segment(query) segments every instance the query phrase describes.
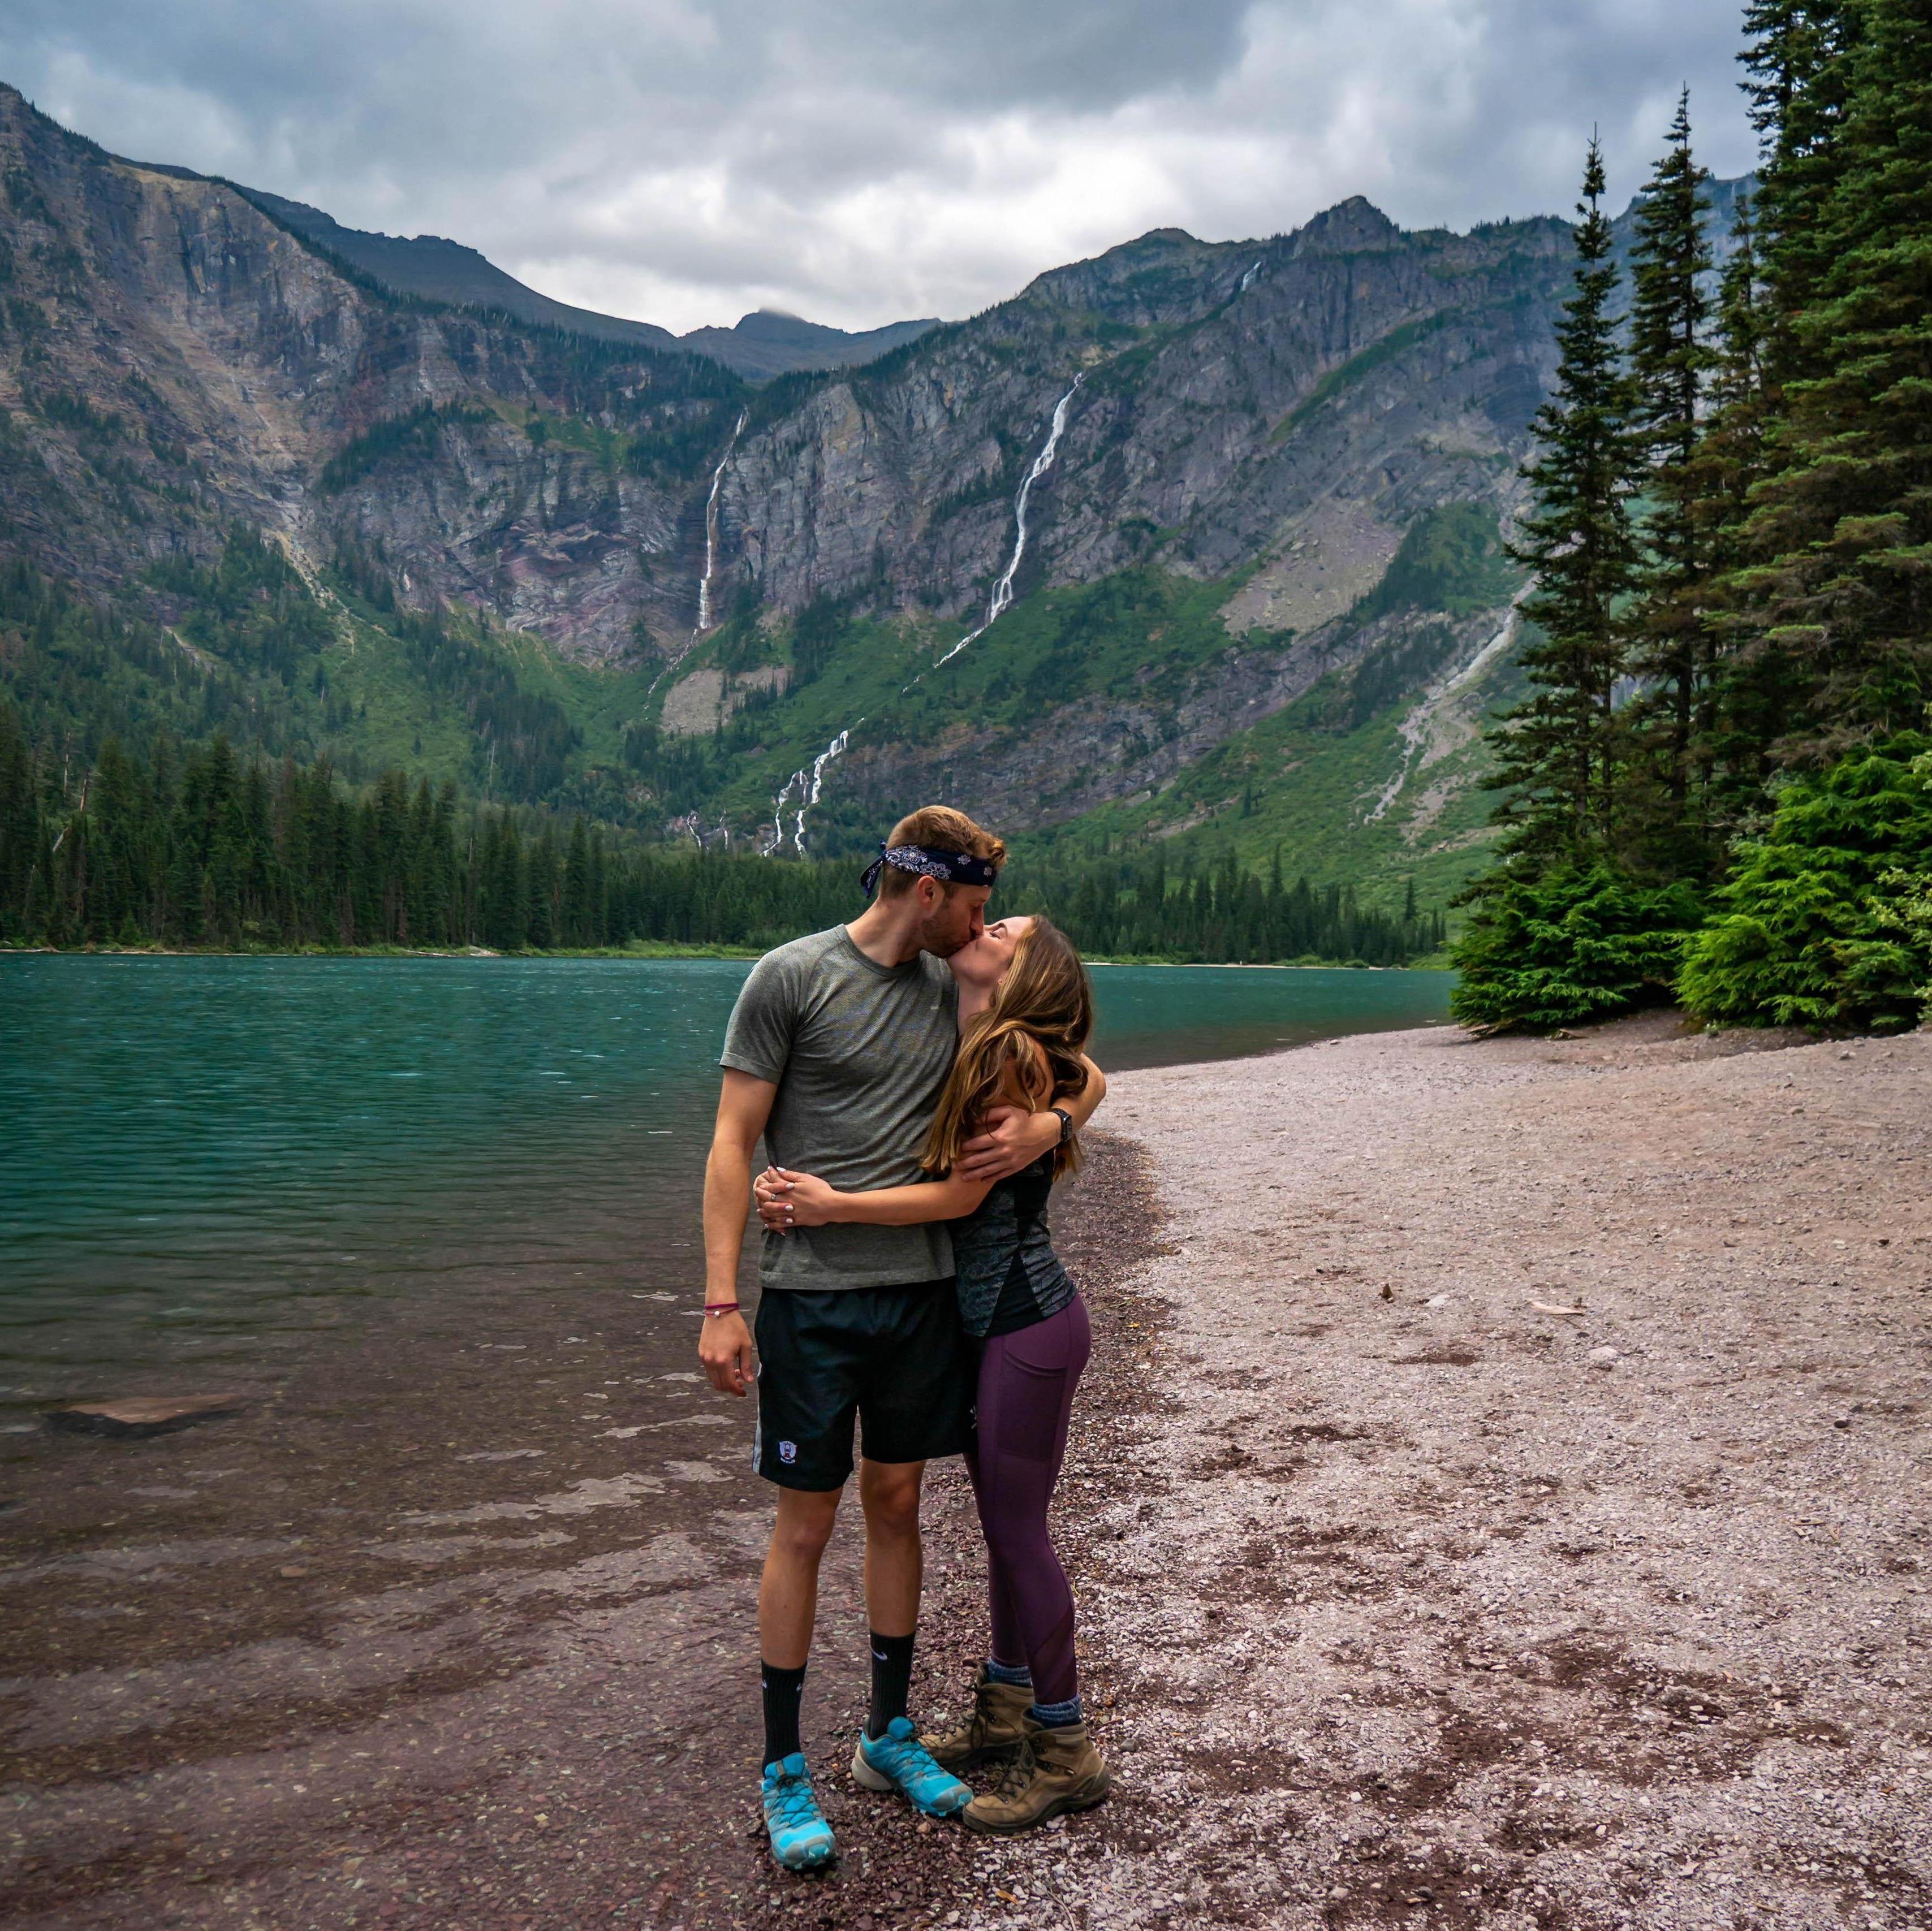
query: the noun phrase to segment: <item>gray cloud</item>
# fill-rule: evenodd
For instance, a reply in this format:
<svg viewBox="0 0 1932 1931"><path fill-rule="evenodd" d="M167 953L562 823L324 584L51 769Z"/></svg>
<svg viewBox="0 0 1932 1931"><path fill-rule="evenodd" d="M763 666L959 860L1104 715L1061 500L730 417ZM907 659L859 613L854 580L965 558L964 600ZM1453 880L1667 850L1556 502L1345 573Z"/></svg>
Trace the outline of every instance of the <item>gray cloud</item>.
<svg viewBox="0 0 1932 1931"><path fill-rule="evenodd" d="M1010 294L1039 271L1162 224L1218 238L1276 232L1356 192L1407 225L1466 226L1478 219L1569 209L1588 130L1601 127L1619 203L1639 182L1685 82L1706 161L1724 173L1750 166L1751 144L1736 88L1738 0L556 0L540 9L503 0L0 0L0 73L58 118L121 153L184 163L314 202L352 225L454 235L559 298L686 328L768 304L857 327L916 313L965 314Z"/></svg>

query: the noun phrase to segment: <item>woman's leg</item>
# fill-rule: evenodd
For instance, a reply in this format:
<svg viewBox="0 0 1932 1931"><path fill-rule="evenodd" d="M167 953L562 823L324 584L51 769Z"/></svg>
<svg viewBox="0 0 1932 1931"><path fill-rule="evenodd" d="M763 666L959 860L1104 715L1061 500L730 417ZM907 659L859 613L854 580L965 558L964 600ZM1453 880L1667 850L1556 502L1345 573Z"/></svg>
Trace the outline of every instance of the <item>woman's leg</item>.
<svg viewBox="0 0 1932 1931"><path fill-rule="evenodd" d="M1009 1670L1025 1667L1026 1651L1011 1591L1001 1566L993 1556L989 1542L988 1567L989 1621L988 1661ZM997 1365L989 1370L988 1360L997 1360L997 1352L1004 1346L1004 1338L988 1342L982 1347L976 1400L983 1407L990 1398L996 1401L1000 1377ZM983 1531L986 1512L979 1448L980 1435L976 1423L965 1451L965 1461Z"/></svg>
<svg viewBox="0 0 1932 1931"><path fill-rule="evenodd" d="M977 1437L971 1468L981 1522L988 1546L996 1658L1010 1660L1004 1645L1016 1642L1032 1673L1036 1705L1070 1702L1077 1694L1072 1596L1047 1530L1048 1511L1064 1456L1072 1399L1090 1350L1090 1332L1084 1305L1077 1299L1049 1319L987 1343L980 1375Z"/></svg>

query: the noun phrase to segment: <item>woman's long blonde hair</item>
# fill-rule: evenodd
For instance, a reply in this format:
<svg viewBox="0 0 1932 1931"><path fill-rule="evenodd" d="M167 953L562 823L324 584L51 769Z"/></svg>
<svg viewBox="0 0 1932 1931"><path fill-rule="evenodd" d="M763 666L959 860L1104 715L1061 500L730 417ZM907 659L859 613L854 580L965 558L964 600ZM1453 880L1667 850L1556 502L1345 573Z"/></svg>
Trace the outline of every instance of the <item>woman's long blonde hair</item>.
<svg viewBox="0 0 1932 1931"><path fill-rule="evenodd" d="M1044 916L1035 916L1018 940L1013 957L987 1009L969 1022L920 1156L926 1170L942 1175L950 1171L980 1119L1014 1085L1038 1110L1084 1090L1088 1075L1082 1055L1092 1028L1093 1001L1088 975L1077 951L1064 934ZM1052 1155L1055 1177L1079 1165L1077 1142L1070 1141Z"/></svg>

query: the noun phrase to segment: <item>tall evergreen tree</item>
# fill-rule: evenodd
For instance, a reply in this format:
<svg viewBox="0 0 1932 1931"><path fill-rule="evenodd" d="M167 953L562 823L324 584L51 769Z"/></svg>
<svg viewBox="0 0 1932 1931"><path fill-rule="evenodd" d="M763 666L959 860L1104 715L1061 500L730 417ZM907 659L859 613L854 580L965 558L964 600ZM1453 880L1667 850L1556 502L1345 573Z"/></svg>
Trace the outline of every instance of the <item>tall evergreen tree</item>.
<svg viewBox="0 0 1932 1931"><path fill-rule="evenodd" d="M1642 598L1633 622L1633 667L1648 685L1640 721L1646 748L1652 753L1646 856L1657 869L1707 869L1701 796L1693 798L1699 709L1712 679L1712 638L1704 610L1712 547L1707 519L1700 514L1698 457L1706 381L1716 358L1708 338L1711 304L1705 285L1714 261L1706 228L1708 175L1693 157L1687 89L1681 94L1668 144L1637 204L1630 335L1634 436L1645 467Z"/></svg>
<svg viewBox="0 0 1932 1931"><path fill-rule="evenodd" d="M1523 613L1537 633L1520 658L1532 689L1491 738L1498 759L1495 783L1507 793L1498 816L1506 827L1504 849L1535 869L1550 863L1580 862L1613 848L1624 745L1616 709L1627 654L1618 605L1632 586L1638 561L1630 513L1640 460L1631 427L1632 394L1612 304L1618 281L1610 222L1601 209L1605 184L1600 146L1594 137L1588 151L1579 214L1574 286L1556 331L1560 358L1554 394L1534 418L1538 451L1522 471L1534 496L1510 553L1535 579Z"/></svg>
<svg viewBox="0 0 1932 1931"><path fill-rule="evenodd" d="M1690 484L1696 520L1708 547L1708 578L1700 592L1713 661L1710 679L1700 694L1694 757L1714 840L1732 835L1760 803L1769 772L1766 748L1782 735L1791 700L1789 659L1739 615L1733 574L1742 562L1752 491L1765 473L1765 438L1771 408L1766 360L1770 319L1753 201L1739 196L1716 304L1716 347L1708 390L1708 413L1690 463Z"/></svg>
<svg viewBox="0 0 1932 1931"><path fill-rule="evenodd" d="M1829 258L1822 244L1819 220L1838 170L1835 137L1847 94L1843 55L1856 37L1862 0L1749 0L1743 16L1748 45L1741 58L1751 77L1745 84L1754 124L1760 137L1757 219L1768 250L1778 257L1774 320L1767 346L1774 381L1783 379L1796 346L1774 317L1806 305Z"/></svg>
<svg viewBox="0 0 1932 1931"><path fill-rule="evenodd" d="M27 931L27 901L32 876L40 843L40 819L33 759L12 703L0 697L0 939L24 937Z"/></svg>
<svg viewBox="0 0 1932 1931"><path fill-rule="evenodd" d="M1912 727L1932 691L1932 0L1856 0L1831 12L1828 47L1784 100L1766 172L1765 202L1778 211L1766 248L1779 324L1772 340L1777 410L1767 438L1767 469L1744 533L1748 559L1733 581L1748 616L1768 644L1795 660L1802 681L1798 705L1778 750L1785 758L1822 763L1860 740Z"/></svg>

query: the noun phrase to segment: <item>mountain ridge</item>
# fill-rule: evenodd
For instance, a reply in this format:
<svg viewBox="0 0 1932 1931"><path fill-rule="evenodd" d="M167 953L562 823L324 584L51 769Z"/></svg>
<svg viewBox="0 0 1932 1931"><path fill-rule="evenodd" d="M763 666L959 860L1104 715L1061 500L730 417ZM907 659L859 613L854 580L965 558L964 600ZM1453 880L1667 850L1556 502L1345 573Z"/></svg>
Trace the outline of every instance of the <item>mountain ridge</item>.
<svg viewBox="0 0 1932 1931"><path fill-rule="evenodd" d="M895 802L934 791L972 801L1023 835L1234 841L1244 851L1282 800L1321 793L1320 811L1293 833L1311 853L1453 882L1480 855L1479 754L1466 714L1508 670L1492 651L1514 586L1486 574L1553 362L1549 328L1569 283L1569 227L1555 216L1450 232L1402 230L1360 196L1264 241L1214 243L1165 228L1046 272L981 315L927 329L859 366L748 382L706 355L393 292L230 183L115 159L7 92L0 92L0 548L177 634L241 530L259 530L294 562L327 619L274 681L216 625L196 649L304 753L425 757L484 790L504 784L503 720L522 716L548 749L512 762L531 799L576 798L623 823L753 844L864 844ZM1459 555L1479 592L1459 608L1384 594L1412 547ZM1423 757L1398 727L1450 686L1460 724ZM803 833L776 805L817 791ZM814 326L754 316L746 339ZM1004 578L1015 600L988 631L988 597ZM1025 543L1014 505L1029 475Z"/></svg>
<svg viewBox="0 0 1932 1931"><path fill-rule="evenodd" d="M780 373L848 366L868 360L939 325L937 317L902 321L865 331L848 331L775 312L754 310L730 328L708 325L680 335L656 325L608 315L562 302L528 286L468 245L428 233L407 238L348 227L318 208L236 183L236 192L323 250L339 255L394 293L504 314L532 324L559 328L596 339L708 356L751 380L765 380Z"/></svg>

